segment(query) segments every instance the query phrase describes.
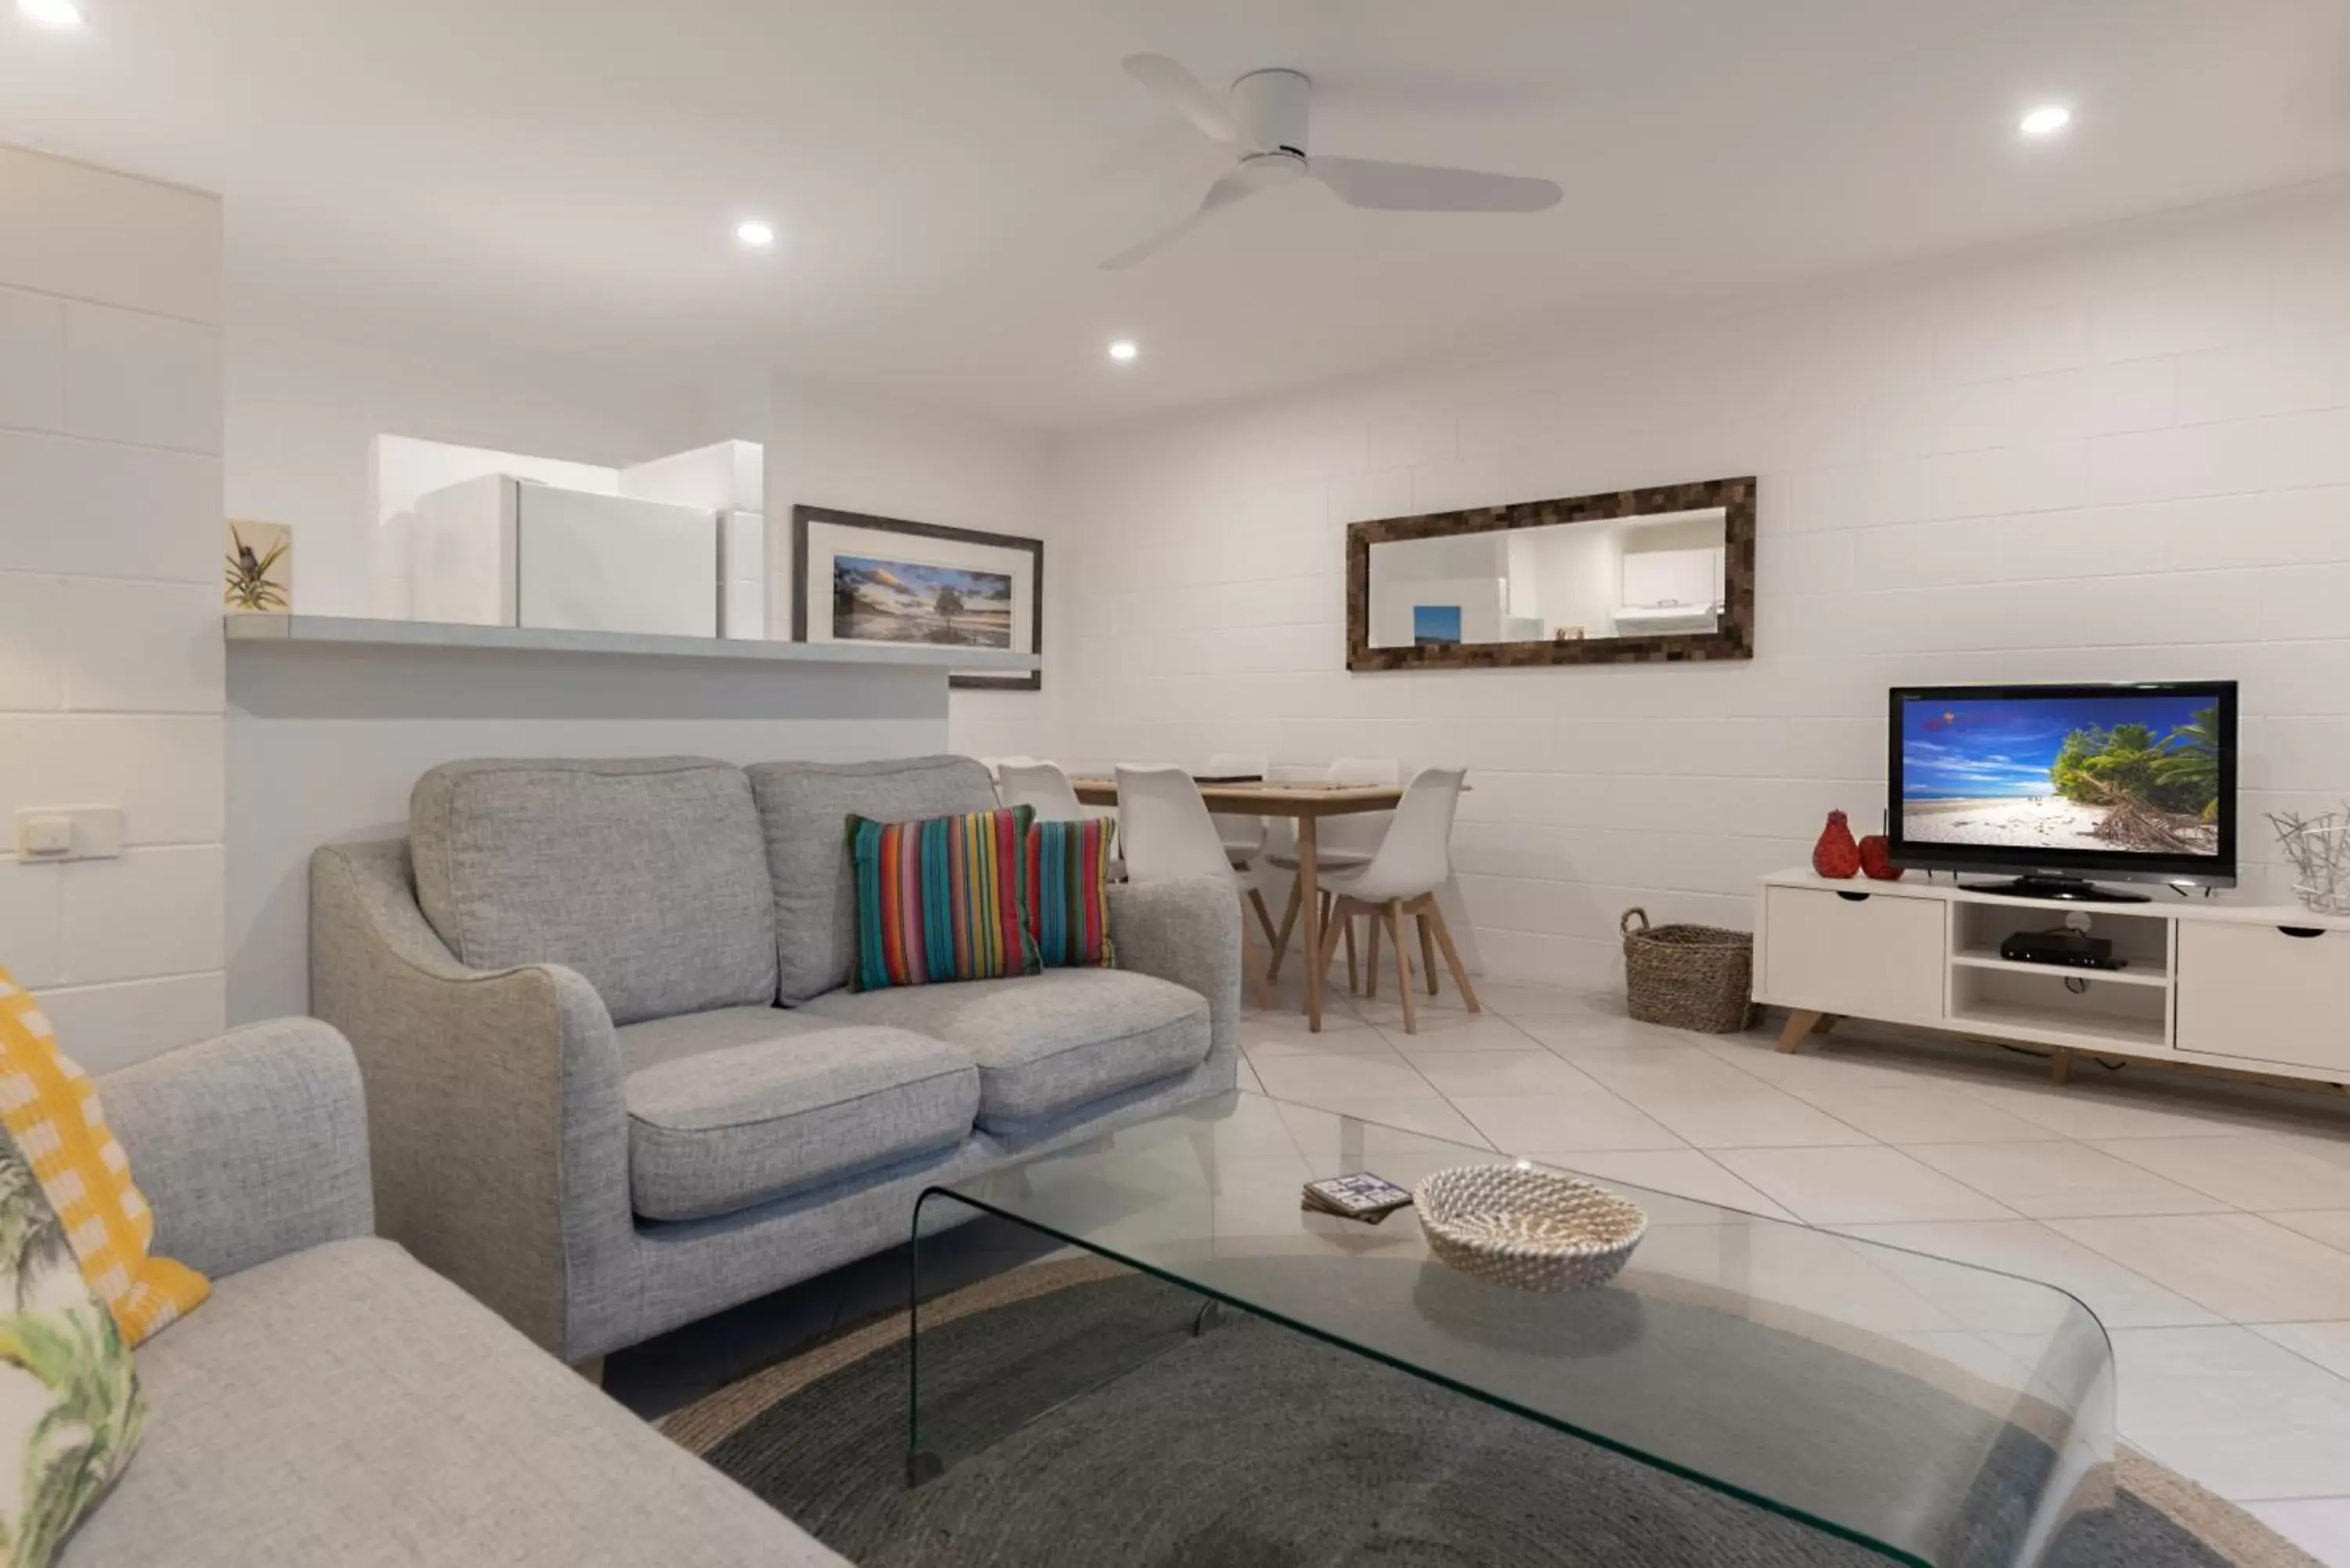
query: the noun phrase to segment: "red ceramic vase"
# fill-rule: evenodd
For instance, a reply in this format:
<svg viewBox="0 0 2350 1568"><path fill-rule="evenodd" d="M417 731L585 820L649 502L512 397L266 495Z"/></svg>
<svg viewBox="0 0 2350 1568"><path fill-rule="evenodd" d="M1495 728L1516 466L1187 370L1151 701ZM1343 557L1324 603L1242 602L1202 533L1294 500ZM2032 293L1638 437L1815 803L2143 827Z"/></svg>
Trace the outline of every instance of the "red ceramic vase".
<svg viewBox="0 0 2350 1568"><path fill-rule="evenodd" d="M1814 872L1825 878L1851 879L1859 872L1861 862L1860 851L1850 830L1846 815L1841 809L1829 812L1825 830L1814 846L1812 862Z"/></svg>
<svg viewBox="0 0 2350 1568"><path fill-rule="evenodd" d="M1889 860L1889 840L1884 835L1873 835L1861 838L1857 847L1860 867L1863 874L1870 879L1890 881L1901 879L1904 871L1892 866Z"/></svg>

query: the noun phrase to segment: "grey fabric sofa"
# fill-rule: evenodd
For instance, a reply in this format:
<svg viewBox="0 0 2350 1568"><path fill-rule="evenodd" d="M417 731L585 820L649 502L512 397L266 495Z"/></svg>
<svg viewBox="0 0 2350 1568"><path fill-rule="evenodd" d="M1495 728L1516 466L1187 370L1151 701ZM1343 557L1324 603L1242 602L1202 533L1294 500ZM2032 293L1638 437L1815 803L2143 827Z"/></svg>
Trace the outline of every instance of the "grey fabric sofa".
<svg viewBox="0 0 2350 1568"><path fill-rule="evenodd" d="M736 1568L845 1563L745 1490L681 1451L390 1241L374 1238L361 1080L348 1045L325 1024L295 1020L255 1025L99 1079L101 1101L157 1220L156 1249L211 1275L213 1297L135 1353L150 1409L142 1445L119 1484L66 1543L60 1568L169 1563L174 1568L246 1568L262 1563L373 1568L494 1563L509 1568L620 1563Z"/></svg>
<svg viewBox="0 0 2350 1568"><path fill-rule="evenodd" d="M366 1079L382 1231L566 1360L579 1363L903 1241L922 1188L1106 1132L1235 1084L1241 952L1229 888L1213 880L1115 887L1110 919L1119 967L853 994L846 990L856 940L846 815L909 820L994 806L989 777L971 758L935 757L845 766L777 763L743 769L700 759L475 762L433 769L415 787L409 840L322 848L312 858L312 1009L351 1038Z"/></svg>

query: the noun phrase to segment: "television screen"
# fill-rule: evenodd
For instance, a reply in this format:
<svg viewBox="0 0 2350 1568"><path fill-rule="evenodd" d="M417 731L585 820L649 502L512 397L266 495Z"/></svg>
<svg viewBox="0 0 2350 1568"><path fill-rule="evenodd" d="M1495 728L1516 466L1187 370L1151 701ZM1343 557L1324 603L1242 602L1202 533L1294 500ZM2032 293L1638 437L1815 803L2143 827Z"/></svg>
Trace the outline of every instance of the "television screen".
<svg viewBox="0 0 2350 1568"><path fill-rule="evenodd" d="M1916 864L2232 876L2235 697L2232 682L2119 686L1910 689L1893 692L1893 784L1897 856Z"/></svg>

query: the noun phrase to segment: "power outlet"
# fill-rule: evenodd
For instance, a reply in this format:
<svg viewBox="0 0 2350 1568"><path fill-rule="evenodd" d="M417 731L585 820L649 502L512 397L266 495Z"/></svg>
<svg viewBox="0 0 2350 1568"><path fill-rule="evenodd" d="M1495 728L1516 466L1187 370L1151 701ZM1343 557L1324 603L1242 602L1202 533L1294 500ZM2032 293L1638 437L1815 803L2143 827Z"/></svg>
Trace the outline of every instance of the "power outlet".
<svg viewBox="0 0 2350 1568"><path fill-rule="evenodd" d="M120 857L121 849L122 813L118 806L22 807L16 813L17 854L26 862L57 862Z"/></svg>

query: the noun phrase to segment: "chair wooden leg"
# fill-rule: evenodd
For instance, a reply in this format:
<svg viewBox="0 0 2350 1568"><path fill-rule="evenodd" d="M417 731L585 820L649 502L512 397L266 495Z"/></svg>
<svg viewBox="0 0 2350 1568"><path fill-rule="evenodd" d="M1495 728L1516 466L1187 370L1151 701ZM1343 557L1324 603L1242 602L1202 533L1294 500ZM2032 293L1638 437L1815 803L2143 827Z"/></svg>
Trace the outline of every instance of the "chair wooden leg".
<svg viewBox="0 0 2350 1568"><path fill-rule="evenodd" d="M1409 956L1402 930L1402 906L1400 900L1392 900L1384 908L1379 918L1384 920L1394 955L1399 991L1407 1034L1416 1033L1415 1006L1410 981Z"/></svg>
<svg viewBox="0 0 2350 1568"><path fill-rule="evenodd" d="M1319 953L1315 955L1316 965L1326 975L1339 939L1341 921L1333 919L1326 912L1321 923L1321 942Z"/></svg>
<svg viewBox="0 0 2350 1568"><path fill-rule="evenodd" d="M1359 991L1361 982L1357 971L1357 946L1354 922L1350 918L1344 922L1344 940L1348 968L1348 989L1350 992Z"/></svg>
<svg viewBox="0 0 2350 1568"><path fill-rule="evenodd" d="M1275 941L1268 975L1269 980L1276 981L1286 953L1286 950L1302 909L1302 884L1294 880Z"/></svg>
<svg viewBox="0 0 2350 1568"><path fill-rule="evenodd" d="M1422 966L1428 992L1431 997L1439 994L1437 957L1433 942L1430 908L1424 905L1416 914Z"/></svg>
<svg viewBox="0 0 2350 1568"><path fill-rule="evenodd" d="M1482 1012L1481 1004L1457 950L1441 910L1431 897L1428 899L1421 916L1422 921L1432 925L1437 943L1461 992L1467 1011L1473 1013Z"/></svg>
<svg viewBox="0 0 2350 1568"><path fill-rule="evenodd" d="M1367 915L1367 940L1364 993L1368 1000L1376 1000L1379 975L1382 922L1378 906L1363 905L1358 907Z"/></svg>
<svg viewBox="0 0 2350 1568"><path fill-rule="evenodd" d="M1278 949L1281 940L1269 909L1259 888L1252 887L1247 891L1246 898L1256 917L1260 927L1266 940L1269 952Z"/></svg>

